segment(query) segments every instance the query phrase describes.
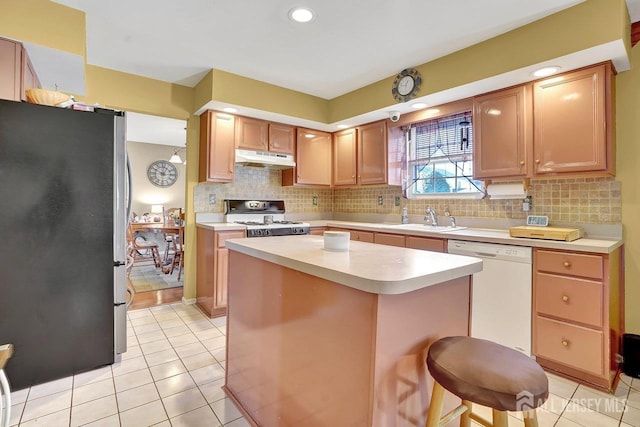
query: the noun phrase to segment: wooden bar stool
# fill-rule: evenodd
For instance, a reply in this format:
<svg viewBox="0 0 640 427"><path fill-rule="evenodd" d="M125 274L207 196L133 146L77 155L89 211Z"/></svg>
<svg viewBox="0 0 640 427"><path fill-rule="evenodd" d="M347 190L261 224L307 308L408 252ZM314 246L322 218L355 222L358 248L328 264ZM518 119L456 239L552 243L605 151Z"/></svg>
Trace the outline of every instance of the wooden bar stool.
<svg viewBox="0 0 640 427"><path fill-rule="evenodd" d="M443 426L460 415L460 427L469 427L471 419L485 426L508 427L508 411L523 411L525 427L538 427L536 409L548 399L548 380L542 368L532 359L517 351L490 341L461 336L443 338L435 342L428 351L427 366L430 373L435 380L427 419L426 427ZM442 412L445 389L462 399L462 404L443 417ZM472 402L492 408L492 423L472 412Z"/></svg>

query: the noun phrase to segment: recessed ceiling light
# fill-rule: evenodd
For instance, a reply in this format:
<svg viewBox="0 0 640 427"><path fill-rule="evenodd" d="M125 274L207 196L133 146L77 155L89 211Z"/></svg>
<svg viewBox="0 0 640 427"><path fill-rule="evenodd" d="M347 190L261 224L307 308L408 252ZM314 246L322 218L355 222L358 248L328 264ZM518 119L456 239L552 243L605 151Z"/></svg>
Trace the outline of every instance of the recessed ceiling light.
<svg viewBox="0 0 640 427"><path fill-rule="evenodd" d="M550 66L542 68L541 68L533 72L533 76L538 77L545 77L553 74L557 72L560 68L559 66Z"/></svg>
<svg viewBox="0 0 640 427"><path fill-rule="evenodd" d="M305 8L294 8L289 11L288 15L290 19L296 22L305 23L310 21L314 19L315 15L311 9Z"/></svg>
<svg viewBox="0 0 640 427"><path fill-rule="evenodd" d="M341 129L345 129L349 127L349 125L345 124L341 124L337 125L337 128Z"/></svg>
<svg viewBox="0 0 640 427"><path fill-rule="evenodd" d="M236 113L238 111L237 108L231 107L225 107L222 109L224 112L231 113Z"/></svg>
<svg viewBox="0 0 640 427"><path fill-rule="evenodd" d="M419 102L411 105L412 108L417 109L422 109L427 107L427 104L425 103Z"/></svg>

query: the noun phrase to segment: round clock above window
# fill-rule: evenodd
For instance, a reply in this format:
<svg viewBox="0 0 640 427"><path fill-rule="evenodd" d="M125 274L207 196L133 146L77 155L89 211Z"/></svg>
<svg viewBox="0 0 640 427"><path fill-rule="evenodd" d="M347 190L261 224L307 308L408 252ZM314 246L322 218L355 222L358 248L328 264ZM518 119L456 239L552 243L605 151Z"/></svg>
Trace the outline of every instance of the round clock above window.
<svg viewBox="0 0 640 427"><path fill-rule="evenodd" d="M164 160L157 160L150 165L147 170L147 177L151 183L159 187L168 187L174 184L178 177L178 171L174 164Z"/></svg>
<svg viewBox="0 0 640 427"><path fill-rule="evenodd" d="M395 100L399 102L406 102L416 97L421 85L421 77L419 72L412 68L407 68L399 73L395 78L392 85L392 94Z"/></svg>

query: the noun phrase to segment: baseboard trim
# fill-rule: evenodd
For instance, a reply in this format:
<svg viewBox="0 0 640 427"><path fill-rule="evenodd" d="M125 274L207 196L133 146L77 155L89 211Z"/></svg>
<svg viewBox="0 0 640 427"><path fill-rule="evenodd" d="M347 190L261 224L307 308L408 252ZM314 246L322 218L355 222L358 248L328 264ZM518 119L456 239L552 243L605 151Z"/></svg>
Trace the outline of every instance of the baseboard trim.
<svg viewBox="0 0 640 427"><path fill-rule="evenodd" d="M197 299L195 298L187 299L184 297L182 297L182 303L186 305L193 305L195 304Z"/></svg>

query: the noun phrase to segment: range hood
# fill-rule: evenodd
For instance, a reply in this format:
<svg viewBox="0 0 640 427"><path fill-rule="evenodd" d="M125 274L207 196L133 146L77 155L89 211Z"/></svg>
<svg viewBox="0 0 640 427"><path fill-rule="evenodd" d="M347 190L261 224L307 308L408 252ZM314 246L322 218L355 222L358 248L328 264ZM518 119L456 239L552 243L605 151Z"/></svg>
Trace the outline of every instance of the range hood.
<svg viewBox="0 0 640 427"><path fill-rule="evenodd" d="M296 166L293 155L287 154L239 149L235 149L235 163L247 166L252 166L265 167L273 169L289 169Z"/></svg>

